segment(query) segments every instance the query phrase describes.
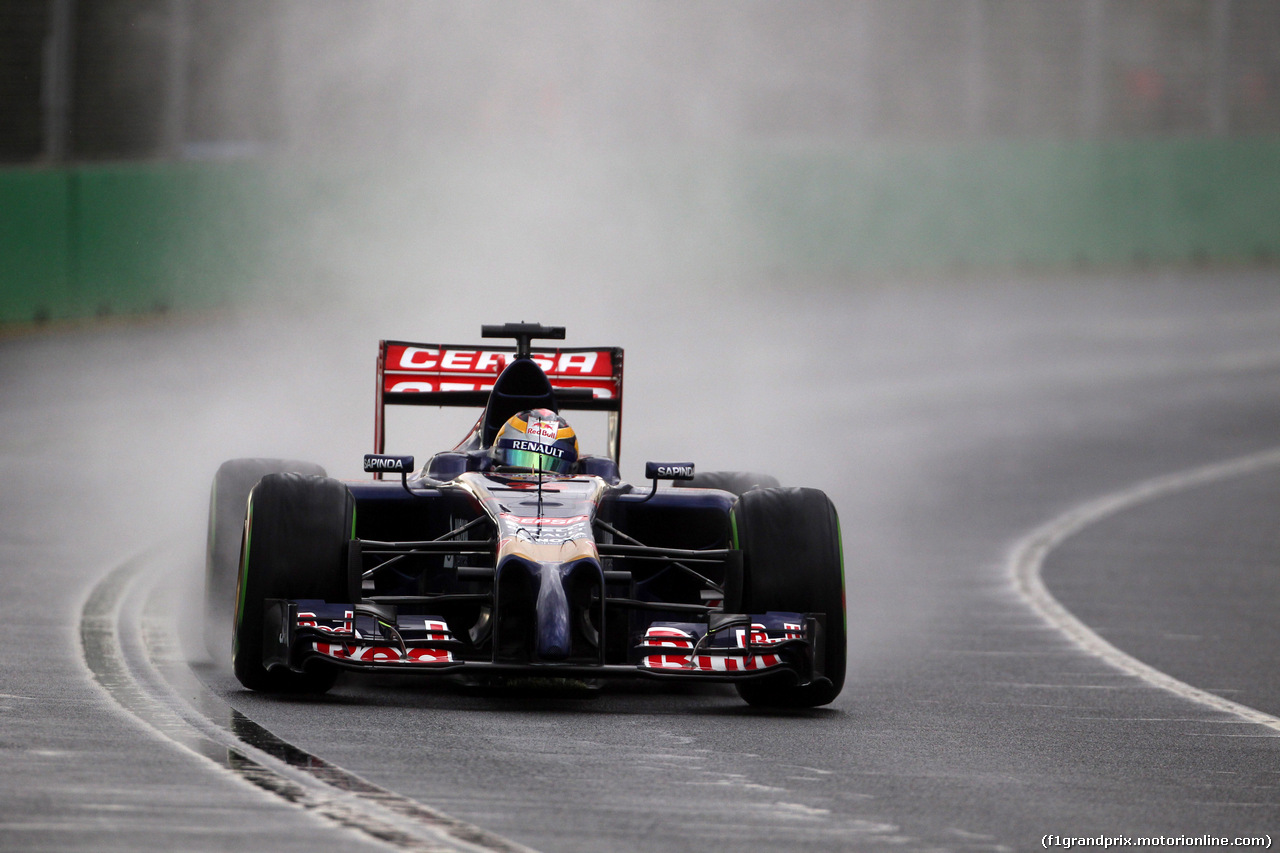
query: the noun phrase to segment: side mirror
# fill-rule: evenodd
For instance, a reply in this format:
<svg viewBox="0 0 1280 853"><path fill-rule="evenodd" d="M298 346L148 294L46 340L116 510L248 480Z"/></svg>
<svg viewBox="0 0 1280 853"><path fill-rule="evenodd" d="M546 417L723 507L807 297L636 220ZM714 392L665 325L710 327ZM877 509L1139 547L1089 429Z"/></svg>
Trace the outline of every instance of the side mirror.
<svg viewBox="0 0 1280 853"><path fill-rule="evenodd" d="M388 472L406 474L414 470L414 455L396 455L366 454L364 458L363 469L366 473L381 473Z"/></svg>
<svg viewBox="0 0 1280 853"><path fill-rule="evenodd" d="M409 495L416 497L426 497L415 492L408 486L408 476L414 469L414 457L410 455L399 455L365 454L363 463L364 471L374 473L376 479L381 479L382 474L386 472L399 473L402 487Z"/></svg>
<svg viewBox="0 0 1280 853"><path fill-rule="evenodd" d="M649 501L657 494L658 480L694 480L695 465L690 462L647 462L645 468L645 476L652 481L652 487L650 492L641 502Z"/></svg>
<svg viewBox="0 0 1280 853"><path fill-rule="evenodd" d="M652 480L693 480L695 475L695 465L691 462L647 462L645 468L645 478Z"/></svg>

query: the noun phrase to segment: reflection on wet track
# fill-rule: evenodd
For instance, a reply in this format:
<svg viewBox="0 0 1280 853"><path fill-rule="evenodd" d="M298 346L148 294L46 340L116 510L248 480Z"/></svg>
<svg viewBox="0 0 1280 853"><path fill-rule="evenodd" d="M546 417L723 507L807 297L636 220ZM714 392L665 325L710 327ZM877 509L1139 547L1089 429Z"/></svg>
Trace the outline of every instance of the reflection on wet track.
<svg viewBox="0 0 1280 853"><path fill-rule="evenodd" d="M479 850L512 853L528 849L387 791L283 741L235 709L221 703L193 679L171 633L172 621L153 593L167 565L154 550L129 561L108 573L93 589L83 609L80 622L84 659L95 679L126 710L165 737L228 770L257 787L328 820L404 850L438 853L462 850ZM265 762L249 757L246 746L306 775L309 784L303 784ZM185 695L196 697L201 709L185 706L172 688L180 685ZM131 592L144 600L141 610L128 614ZM219 717L228 720L225 732L215 725ZM393 823L378 812L389 812L399 819Z"/></svg>
<svg viewBox="0 0 1280 853"><path fill-rule="evenodd" d="M723 687L677 690L611 684L598 691L467 691L402 679L345 679L325 698L272 698L242 691L224 662L203 657L198 615L209 480L223 458L270 455L309 458L339 477L356 476L371 437L372 353L379 337L468 339L475 330L438 318L470 315L471 304L439 304L432 318L231 316L0 341L0 612L12 644L0 671L5 781L0 782L0 846L27 849L378 849L419 844L419 849L698 850L717 848L1006 850L1033 847L1046 832L1251 835L1280 819L1280 737L1162 689L1081 650L1019 596L1007 570L1011 549L1055 518L1158 478L1272 450L1280 441L1280 286L1268 269L935 285L814 283L803 289L747 288L742 299L673 290L640 291L631 305L588 304L569 324L570 344L625 346L629 389L622 476L633 480L646 459L689 458L703 470L752 469L827 491L840 511L849 576L850 664L846 689L832 707L792 714L753 711ZM1279 544L1268 538L1278 484L1264 472L1130 507L1064 541L1044 566L1047 590L1113 646L1199 690L1275 715L1273 630L1265 603ZM425 454L451 445L469 424L439 421L434 410L387 436L397 450Z"/></svg>

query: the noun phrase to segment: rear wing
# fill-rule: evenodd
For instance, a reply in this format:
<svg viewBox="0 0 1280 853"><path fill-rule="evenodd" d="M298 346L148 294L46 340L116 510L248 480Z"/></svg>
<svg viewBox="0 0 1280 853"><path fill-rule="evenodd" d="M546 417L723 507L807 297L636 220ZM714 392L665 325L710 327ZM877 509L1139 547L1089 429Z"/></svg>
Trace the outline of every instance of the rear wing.
<svg viewBox="0 0 1280 853"><path fill-rule="evenodd" d="M375 453L384 453L386 406L394 405L485 407L497 376L516 355L516 347L500 346L482 347L380 340L377 368L375 427ZM560 348L531 348L530 355L549 378L560 409L608 412L608 454L617 463L620 455L623 372L623 348Z"/></svg>

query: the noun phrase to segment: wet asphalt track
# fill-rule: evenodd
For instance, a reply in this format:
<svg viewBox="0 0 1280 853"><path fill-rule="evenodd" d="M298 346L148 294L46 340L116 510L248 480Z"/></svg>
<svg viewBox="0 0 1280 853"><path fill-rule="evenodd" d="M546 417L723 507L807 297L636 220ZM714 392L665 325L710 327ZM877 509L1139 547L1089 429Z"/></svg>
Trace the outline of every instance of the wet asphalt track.
<svg viewBox="0 0 1280 853"><path fill-rule="evenodd" d="M432 820L405 816L418 803L495 834L471 839L492 850L501 837L538 850L1034 849L1043 835L1253 835L1280 830L1280 743L1275 732L1154 688L1081 651L1034 613L1010 582L1010 551L1026 533L1080 504L1152 478L1280 446L1280 274L1247 270L919 286L759 288L748 299L655 292L622 307L593 303L569 329L571 344L622 344L628 357L624 476L648 458L692 458L706 469L742 466L829 491L841 513L849 575L851 638L849 683L833 707L793 715L753 712L722 687L670 694L649 687L470 694L431 684L346 681L323 701L278 700L242 693L227 672L194 654L194 674L165 637L191 634L209 479L221 459L237 455L302 455L352 477L371 435L372 359L378 336L469 341L478 329L334 315L214 318L0 340L0 607L9 647L0 668L0 849L365 849ZM1139 503L1086 529L1048 556L1043 579L1062 603L1117 647L1189 684L1280 716L1275 606L1280 579L1280 467ZM323 799L298 772L271 783L244 770L275 735L375 793ZM398 438L420 456L449 443L457 428L435 435L427 424ZM123 685L103 690L104 659L121 663ZM144 724L116 702L136 694ZM251 743L228 758L226 731ZM115 637L118 660L97 647Z"/></svg>

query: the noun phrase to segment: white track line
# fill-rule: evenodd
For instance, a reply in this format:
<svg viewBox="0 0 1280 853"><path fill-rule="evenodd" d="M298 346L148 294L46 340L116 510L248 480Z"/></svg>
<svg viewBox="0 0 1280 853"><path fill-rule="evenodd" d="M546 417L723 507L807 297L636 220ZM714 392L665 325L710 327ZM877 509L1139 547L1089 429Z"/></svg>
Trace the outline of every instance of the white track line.
<svg viewBox="0 0 1280 853"><path fill-rule="evenodd" d="M161 585L174 576L162 550L156 547L110 570L93 588L81 611L81 655L94 680L127 712L165 739L250 783L333 824L363 834L368 840L419 853L535 853L526 847L373 784L341 768L320 760L262 730L274 744L253 745L199 711L188 698L203 689L211 700L225 705L186 669L172 625L172 610L161 605ZM132 620L125 615L130 601L142 601L142 612ZM184 675L179 686L170 680L175 671ZM278 755L281 751L296 755L289 762Z"/></svg>
<svg viewBox="0 0 1280 853"><path fill-rule="evenodd" d="M1080 505L1037 529L1015 544L1007 567L1016 591L1046 621L1064 634L1082 650L1155 687L1210 708L1280 732L1280 718L1229 700L1187 684L1121 651L1080 621L1052 596L1042 581L1041 570L1046 557L1065 540L1103 519L1149 501L1211 483L1249 474L1280 465L1280 448L1149 480L1132 487Z"/></svg>

